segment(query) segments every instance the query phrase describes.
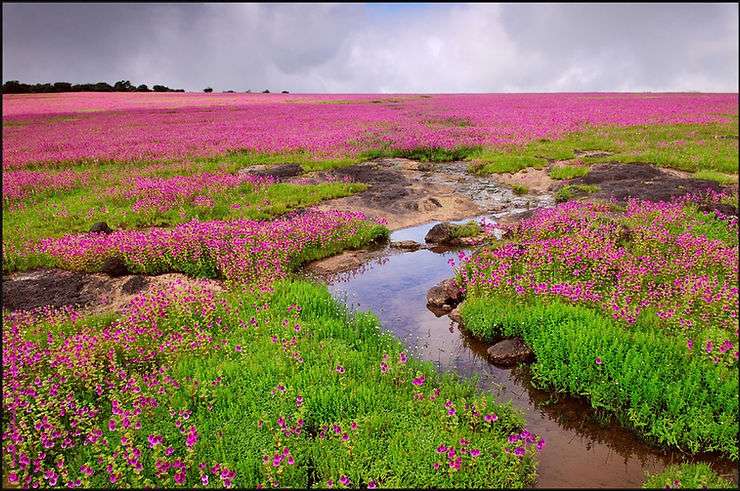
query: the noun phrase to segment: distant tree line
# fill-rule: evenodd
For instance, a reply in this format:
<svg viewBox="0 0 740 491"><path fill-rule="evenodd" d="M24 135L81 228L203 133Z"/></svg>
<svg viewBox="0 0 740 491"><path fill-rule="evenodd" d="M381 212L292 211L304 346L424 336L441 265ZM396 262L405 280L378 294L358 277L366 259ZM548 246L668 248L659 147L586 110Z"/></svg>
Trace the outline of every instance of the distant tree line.
<svg viewBox="0 0 740 491"><path fill-rule="evenodd" d="M6 81L2 86L2 92L7 94L30 93L47 93L70 92L185 92L184 89L174 89L161 85L155 85L150 89L147 85L143 84L135 86L129 81L118 81L112 86L105 82L78 84L72 84L68 82L43 83L33 84L22 83L16 80Z"/></svg>

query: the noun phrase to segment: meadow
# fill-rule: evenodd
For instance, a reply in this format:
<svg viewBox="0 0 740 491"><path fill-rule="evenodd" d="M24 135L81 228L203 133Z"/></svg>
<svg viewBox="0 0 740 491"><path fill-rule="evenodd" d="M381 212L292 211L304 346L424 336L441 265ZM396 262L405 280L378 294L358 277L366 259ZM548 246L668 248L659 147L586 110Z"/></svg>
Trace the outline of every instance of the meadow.
<svg viewBox="0 0 740 491"><path fill-rule="evenodd" d="M360 211L317 210L313 207L366 191L367 184L326 173L374 158L403 157L426 162L462 161L480 178L546 167L551 178L565 185L554 196L563 202L506 227L506 239L490 240L473 255L462 252L452 271L466 298L460 309L466 331L487 342L518 335L534 350L533 384L584 399L595 409L656 446L694 454L708 451L737 462L738 388L737 94L629 94L329 95L271 94L70 93L3 96L3 273L7 275L48 267L97 274L115 262L129 274L183 273L189 280L137 294L121 312L92 313L80 305L3 313L3 484L26 487L529 487L536 483L538 454L548 451L545 439L529 431L523 414L465 379L418 360L369 313L353 313L329 294L325 285L298 276L308 262L386 242L390 232L382 219L371 220ZM689 195L661 202L573 200L598 191L596 186L569 183L602 162L647 163L724 185L723 191ZM645 485L727 485L710 468L701 465L670 468ZM314 181L243 172L251 167L296 164ZM111 233L89 232L101 220L113 228ZM471 221L465 235L476 235L482 227Z"/></svg>

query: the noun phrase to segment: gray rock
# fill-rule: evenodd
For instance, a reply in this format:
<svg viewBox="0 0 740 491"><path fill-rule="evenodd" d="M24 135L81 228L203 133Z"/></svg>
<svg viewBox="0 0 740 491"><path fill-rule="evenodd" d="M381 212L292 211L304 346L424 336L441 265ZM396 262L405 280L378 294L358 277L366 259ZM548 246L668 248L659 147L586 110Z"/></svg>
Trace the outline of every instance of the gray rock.
<svg viewBox="0 0 740 491"><path fill-rule="evenodd" d="M508 338L501 341L488 348L487 353L490 360L493 364L504 367L512 367L520 363L528 363L534 361L534 353L524 342L521 338L516 337L514 338Z"/></svg>
<svg viewBox="0 0 740 491"><path fill-rule="evenodd" d="M256 175L261 176L268 176L279 179L283 179L298 176L304 173L301 166L297 164L281 164L279 165L261 165L253 166L240 170L239 173Z"/></svg>
<svg viewBox="0 0 740 491"><path fill-rule="evenodd" d="M113 232L113 231L108 225L106 222L95 222L91 227L89 231L91 233L100 233L109 234Z"/></svg>
<svg viewBox="0 0 740 491"><path fill-rule="evenodd" d="M405 240L403 241L398 241L390 243L391 247L404 250L415 251L421 248L422 245L412 240Z"/></svg>

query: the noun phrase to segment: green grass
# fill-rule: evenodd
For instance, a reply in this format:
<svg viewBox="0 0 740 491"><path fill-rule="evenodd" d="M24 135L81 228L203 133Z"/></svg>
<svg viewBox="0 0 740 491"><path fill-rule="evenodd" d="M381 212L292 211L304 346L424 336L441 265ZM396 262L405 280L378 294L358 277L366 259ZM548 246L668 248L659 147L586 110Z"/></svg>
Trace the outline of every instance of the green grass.
<svg viewBox="0 0 740 491"><path fill-rule="evenodd" d="M361 161L357 158L348 157L328 158L317 157L307 151L300 151L276 153L264 153L243 149L230 151L222 155L194 159L196 163L224 164L229 168L235 169L256 165L299 164L307 172L325 170L349 166Z"/></svg>
<svg viewBox="0 0 740 491"><path fill-rule="evenodd" d="M516 184L515 183L512 187L512 191L517 195L519 196L526 195L529 191L527 187L522 185Z"/></svg>
<svg viewBox="0 0 740 491"><path fill-rule="evenodd" d="M403 345L390 334L381 332L377 317L367 313L351 314L333 299L325 286L306 282L281 281L268 294L237 290L219 295L211 310L197 303L174 304L157 314L158 330L165 336L181 333L190 340L193 329L213 338L212 348L184 349L166 354L145 365L130 359L125 350L92 352L89 356L101 359L101 377L108 361L137 380L148 371L157 372L160 362L166 369L166 377L178 384L161 383L159 392L142 384L141 396L153 395L159 404L131 418L141 422L141 429L107 431L111 400L122 399L126 408L134 398L127 391L111 387L97 396L82 381L74 387L74 399L103 407L102 414L83 424L102 428L111 445L78 445L67 450L55 448L52 455L62 455L73 480L82 464L90 464L99 471L83 481L83 487L110 487L104 465L96 463L99 456L110 463L113 452L121 449L120 436L124 435L142 452L143 470L135 473L127 464L118 466L118 487L174 486L171 473L158 478L153 471L155 459L163 458L163 445L152 451L146 443L147 435L161 435L188 468L186 487L200 486L198 463L219 463L236 472L234 487L327 487L327 482L347 475L355 487L365 487L373 480L381 487L427 488L486 487L522 488L534 485L536 465L532 445L523 457L514 456L507 436L520 432L526 421L510 404L497 404L491 395L477 390L474 381L436 372L432 363L410 359L402 363ZM188 450L172 415L183 409L191 412L183 428L197 427L198 441ZM460 471L449 471L446 455L436 451L440 444L456 447L463 460ZM73 379L81 375L65 365L56 369L45 363L37 365L45 379L54 369ZM159 341L143 336L135 341L136 352L157 351ZM295 462L274 468L271 458L287 447ZM35 411L45 407L43 398L20 414L32 429ZM460 454L460 439L468 439L468 447L481 450L478 458ZM284 434L277 426L281 417L292 429L302 420L300 433ZM106 324L82 321L75 328L93 332ZM482 415L494 413L499 417L494 423L483 423ZM456 407L457 414L449 416L446 401ZM424 383L417 387L410 380L423 375ZM384 361L390 367L385 375L379 368ZM211 474L211 487L222 483ZM333 424L341 426L340 435L332 431ZM62 329L55 327L55 344Z"/></svg>
<svg viewBox="0 0 740 491"><path fill-rule="evenodd" d="M572 199L580 195L593 194L599 190L599 185L592 185L582 184L572 185L568 184L558 189L554 195L556 202L564 202Z"/></svg>
<svg viewBox="0 0 740 491"><path fill-rule="evenodd" d="M461 161L467 159L481 151L481 147L474 147L462 146L451 149L432 147L423 147L405 150L382 147L375 149L362 152L359 157L360 161L378 158L406 158L423 162L442 162Z"/></svg>
<svg viewBox="0 0 740 491"><path fill-rule="evenodd" d="M737 488L737 484L723 478L713 471L710 466L705 463L696 463L694 464L687 463L678 465L671 465L659 473L652 475L644 482L643 487L649 489L679 488L692 489L728 489Z"/></svg>
<svg viewBox="0 0 740 491"><path fill-rule="evenodd" d="M597 411L616 416L621 424L636 431L650 441L670 447L686 449L692 452L717 451L737 461L738 408L737 387L737 369L721 365L715 365L705 358L689 355L684 339L663 334L647 326L636 326L626 329L610 318L588 308L560 303L522 302L510 297L486 296L466 299L460 308L465 327L478 339L492 340L499 336L521 336L536 354L537 361L532 367L533 381L538 387L552 389L587 398ZM602 360L601 366L595 362L597 356Z"/></svg>
<svg viewBox="0 0 740 491"><path fill-rule="evenodd" d="M475 221L471 220L463 224L452 224L452 229L451 234L453 238L460 239L458 238L472 237L476 236L482 233L482 229L479 223Z"/></svg>
<svg viewBox="0 0 740 491"><path fill-rule="evenodd" d="M728 174L711 170L703 169L705 170L700 170L693 175L694 178L699 179L709 180L717 182L722 185L729 185L738 183L738 176L736 175Z"/></svg>
<svg viewBox="0 0 740 491"><path fill-rule="evenodd" d="M587 175L589 171L589 167L573 166L559 166L555 167L552 167L549 172L549 176L554 179L560 180L567 179L572 179L576 177L581 177Z"/></svg>
<svg viewBox="0 0 740 491"><path fill-rule="evenodd" d="M691 172L710 170L733 175L738 175L738 131L737 116L733 116L730 123L651 125L625 127L613 126L599 126L568 134L557 140L540 140L519 146L510 145L493 149L483 149L469 156L472 171L481 174L516 172L527 167L542 168L551 160L576 159L578 151L607 151L613 154L605 157L580 157L585 164L604 162L639 163L651 163L661 166Z"/></svg>

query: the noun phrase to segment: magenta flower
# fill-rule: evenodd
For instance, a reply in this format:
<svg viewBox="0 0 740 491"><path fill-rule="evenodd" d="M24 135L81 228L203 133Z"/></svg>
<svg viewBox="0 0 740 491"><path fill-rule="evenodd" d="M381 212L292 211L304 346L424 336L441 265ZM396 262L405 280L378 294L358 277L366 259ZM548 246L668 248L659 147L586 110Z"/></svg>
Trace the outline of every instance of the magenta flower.
<svg viewBox="0 0 740 491"><path fill-rule="evenodd" d="M341 374L345 373L345 368L341 365L337 365L336 368L336 372Z"/></svg>
<svg viewBox="0 0 740 491"><path fill-rule="evenodd" d="M601 358L600 357L596 357L595 362L596 365L602 365L602 363L603 363Z"/></svg>
<svg viewBox="0 0 740 491"><path fill-rule="evenodd" d="M344 475L342 475L339 480L340 483L344 486L348 486L350 483L351 482L348 476Z"/></svg>
<svg viewBox="0 0 740 491"><path fill-rule="evenodd" d="M475 458L479 456L481 452L480 451L479 449L471 449L470 453L471 457Z"/></svg>
<svg viewBox="0 0 740 491"><path fill-rule="evenodd" d="M514 451L514 453L515 455L520 457L524 455L525 454L525 450L524 447L517 447Z"/></svg>
<svg viewBox="0 0 740 491"><path fill-rule="evenodd" d="M495 413L493 414L486 414L484 417L484 421L488 423L490 423L495 422L498 418L498 417Z"/></svg>
<svg viewBox="0 0 740 491"><path fill-rule="evenodd" d="M425 380L425 379L424 375L420 375L412 380L412 384L416 386L421 386L424 384Z"/></svg>
<svg viewBox="0 0 740 491"><path fill-rule="evenodd" d="M445 444L441 444L441 445L437 447L436 451L439 453L443 453L447 452L447 448Z"/></svg>

